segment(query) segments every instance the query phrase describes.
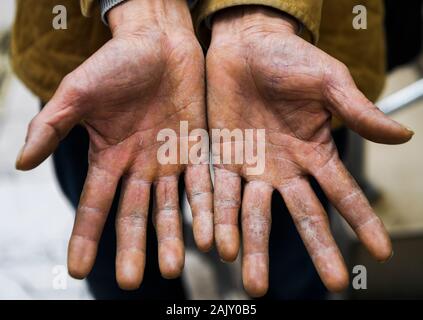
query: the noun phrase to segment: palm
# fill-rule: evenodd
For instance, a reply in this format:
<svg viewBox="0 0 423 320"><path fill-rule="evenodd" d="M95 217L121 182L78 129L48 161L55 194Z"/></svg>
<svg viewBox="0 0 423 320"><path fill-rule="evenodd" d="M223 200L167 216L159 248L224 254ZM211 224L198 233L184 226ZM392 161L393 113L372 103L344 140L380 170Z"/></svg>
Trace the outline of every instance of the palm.
<svg viewBox="0 0 423 320"><path fill-rule="evenodd" d="M103 70L98 78L90 77L87 84L83 84L85 88L96 87L89 99L91 104L85 106L83 121L89 132L91 141L91 160L102 161L117 170L137 173L138 178L153 181L156 177L172 175L178 175L183 169L182 165L163 166L157 160L157 150L161 144L156 140L161 129L173 129L178 135L180 121L188 121L190 128L205 128L205 114L203 98L203 70L201 55L198 60L193 59L190 49L180 44L192 43L195 39L186 39L180 37L169 42L168 38L162 39L152 39L148 37L144 39L114 39L81 67L79 71L87 74L96 75L95 70ZM169 52L165 52L164 47L173 47Z"/></svg>
<svg viewBox="0 0 423 320"><path fill-rule="evenodd" d="M291 179L307 173L314 167L320 167L336 153L330 133L331 129L330 122L331 113L324 107L323 96L318 95L320 84L316 81L317 77L323 78L323 74L316 74L315 68L305 64L307 57L289 56L288 52L276 52L275 47L270 53L266 45L276 42L274 35L260 40L260 45L243 57L248 63L241 66L236 66L236 70L228 68L213 68L213 57L209 57L210 69L214 71L208 75L211 82L209 92L210 100L213 104L209 111L209 123L212 128L219 128L266 129L266 171L259 175L248 175L245 164L235 169L232 165L230 170L236 170L248 181L258 179L266 182L276 187L284 184ZM282 60L277 62L275 57L283 57L284 64L281 69ZM226 86L217 84L224 81ZM310 52L303 47L302 52ZM228 55L228 60L236 60ZM301 42L303 46L309 45L305 42ZM282 86L278 79L287 79L282 81ZM216 86L212 86L215 80Z"/></svg>

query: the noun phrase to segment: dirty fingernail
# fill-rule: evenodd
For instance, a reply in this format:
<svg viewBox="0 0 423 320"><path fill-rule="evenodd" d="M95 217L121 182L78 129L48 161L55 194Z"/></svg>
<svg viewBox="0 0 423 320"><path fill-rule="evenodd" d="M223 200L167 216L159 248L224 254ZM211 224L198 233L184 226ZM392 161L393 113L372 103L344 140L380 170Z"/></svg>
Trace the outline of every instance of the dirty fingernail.
<svg viewBox="0 0 423 320"><path fill-rule="evenodd" d="M413 136L415 133L411 128L407 127L406 128Z"/></svg>
<svg viewBox="0 0 423 320"><path fill-rule="evenodd" d="M24 151L26 146L26 143L20 150L17 156L15 164L15 168L19 170L20 163L23 156Z"/></svg>
<svg viewBox="0 0 423 320"><path fill-rule="evenodd" d="M394 255L394 251L392 251L391 254L386 260L380 262L382 263L386 263L390 261L393 257Z"/></svg>

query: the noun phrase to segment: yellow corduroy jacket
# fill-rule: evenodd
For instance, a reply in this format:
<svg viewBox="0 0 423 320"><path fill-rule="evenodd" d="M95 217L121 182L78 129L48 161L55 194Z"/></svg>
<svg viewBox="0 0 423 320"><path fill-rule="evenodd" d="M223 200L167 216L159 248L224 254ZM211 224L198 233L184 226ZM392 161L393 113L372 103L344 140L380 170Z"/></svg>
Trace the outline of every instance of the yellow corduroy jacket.
<svg viewBox="0 0 423 320"><path fill-rule="evenodd" d="M205 20L219 10L238 5L265 5L281 10L297 19L303 26L303 37L348 66L358 86L370 100L375 100L381 92L385 77L385 61L382 0L200 0L192 13L196 31L203 44L207 44L211 32L205 24ZM50 99L64 76L73 70L93 53L111 37L110 31L101 21L98 5L96 0L58 0L17 0L17 9L12 38L12 65L19 78L28 86L31 91L45 101ZM57 5L63 5L67 8L68 30L56 30L52 27L53 9ZM355 16L352 8L357 5L364 5L367 9L367 29L354 30L352 23Z"/></svg>

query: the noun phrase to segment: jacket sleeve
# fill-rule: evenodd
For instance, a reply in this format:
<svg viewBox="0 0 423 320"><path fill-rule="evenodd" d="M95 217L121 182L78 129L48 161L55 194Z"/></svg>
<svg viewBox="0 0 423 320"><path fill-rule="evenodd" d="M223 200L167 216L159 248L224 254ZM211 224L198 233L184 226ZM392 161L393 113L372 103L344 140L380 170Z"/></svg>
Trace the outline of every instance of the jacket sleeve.
<svg viewBox="0 0 423 320"><path fill-rule="evenodd" d="M94 5L97 1L98 0L80 0L80 5L82 14L86 17L90 17L91 16ZM187 0L190 7L192 9L194 8L199 0Z"/></svg>
<svg viewBox="0 0 423 320"><path fill-rule="evenodd" d="M94 5L97 1L98 0L80 0L81 11L82 13L85 17L90 17L92 13Z"/></svg>
<svg viewBox="0 0 423 320"><path fill-rule="evenodd" d="M302 37L314 43L317 43L319 36L319 32L322 4L323 0L200 0L194 14L194 20L196 31L203 45L207 46L210 41L210 31L206 23L207 19L220 10L234 6L245 5L262 5L272 7L282 11L294 17L302 24L303 28Z"/></svg>

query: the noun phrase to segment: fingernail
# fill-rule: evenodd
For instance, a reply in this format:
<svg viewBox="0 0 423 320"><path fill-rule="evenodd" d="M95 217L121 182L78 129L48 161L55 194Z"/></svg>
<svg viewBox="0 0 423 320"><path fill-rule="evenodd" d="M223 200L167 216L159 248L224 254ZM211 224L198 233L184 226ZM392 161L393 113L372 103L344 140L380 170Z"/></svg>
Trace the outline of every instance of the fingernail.
<svg viewBox="0 0 423 320"><path fill-rule="evenodd" d="M392 251L391 254L386 260L380 262L382 263L386 263L390 261L394 255L394 251Z"/></svg>
<svg viewBox="0 0 423 320"><path fill-rule="evenodd" d="M20 163L23 156L23 154L25 149L26 143L20 150L17 156L15 164L15 168L19 170Z"/></svg>
<svg viewBox="0 0 423 320"><path fill-rule="evenodd" d="M400 126L406 130L411 134L414 135L414 131L409 127L405 125L400 123Z"/></svg>
<svg viewBox="0 0 423 320"><path fill-rule="evenodd" d="M407 127L405 127L413 136L415 133L411 128Z"/></svg>

